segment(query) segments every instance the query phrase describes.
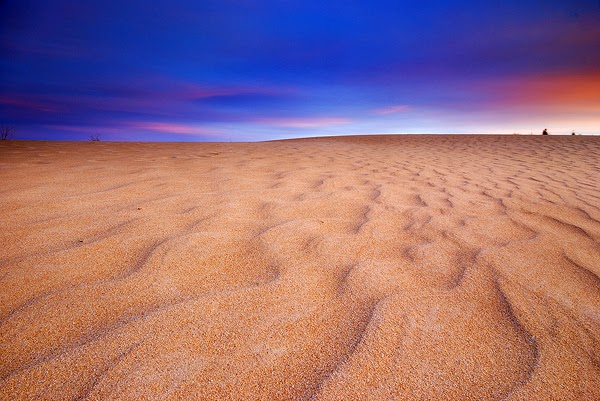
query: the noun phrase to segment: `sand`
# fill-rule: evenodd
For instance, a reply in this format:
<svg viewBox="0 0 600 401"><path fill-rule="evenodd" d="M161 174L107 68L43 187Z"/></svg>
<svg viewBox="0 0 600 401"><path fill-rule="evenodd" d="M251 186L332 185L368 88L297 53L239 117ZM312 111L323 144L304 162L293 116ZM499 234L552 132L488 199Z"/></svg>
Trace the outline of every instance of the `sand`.
<svg viewBox="0 0 600 401"><path fill-rule="evenodd" d="M600 139L592 137L492 136L377 136L305 139L257 143L81 143L8 141L0 143L0 400L600 400Z"/></svg>

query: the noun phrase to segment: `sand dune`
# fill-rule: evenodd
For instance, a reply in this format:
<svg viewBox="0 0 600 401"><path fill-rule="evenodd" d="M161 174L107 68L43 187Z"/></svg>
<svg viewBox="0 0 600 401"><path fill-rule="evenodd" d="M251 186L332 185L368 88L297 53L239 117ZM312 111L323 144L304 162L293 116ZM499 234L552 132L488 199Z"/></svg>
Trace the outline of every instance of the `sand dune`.
<svg viewBox="0 0 600 401"><path fill-rule="evenodd" d="M455 136L379 136L306 139L260 143L180 144L7 142L0 143L0 243L0 400L361 400L600 400L600 139L589 137Z"/></svg>

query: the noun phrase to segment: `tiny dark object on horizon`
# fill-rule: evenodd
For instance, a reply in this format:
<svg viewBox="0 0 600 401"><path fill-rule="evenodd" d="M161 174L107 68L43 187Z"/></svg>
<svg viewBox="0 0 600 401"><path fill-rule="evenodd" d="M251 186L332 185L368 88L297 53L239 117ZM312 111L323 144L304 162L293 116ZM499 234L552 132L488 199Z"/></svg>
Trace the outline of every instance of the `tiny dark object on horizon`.
<svg viewBox="0 0 600 401"><path fill-rule="evenodd" d="M100 141L100 135L97 133L95 133L90 135L90 141L95 142Z"/></svg>
<svg viewBox="0 0 600 401"><path fill-rule="evenodd" d="M542 135L548 135L548 133L547 129L544 129Z"/></svg>

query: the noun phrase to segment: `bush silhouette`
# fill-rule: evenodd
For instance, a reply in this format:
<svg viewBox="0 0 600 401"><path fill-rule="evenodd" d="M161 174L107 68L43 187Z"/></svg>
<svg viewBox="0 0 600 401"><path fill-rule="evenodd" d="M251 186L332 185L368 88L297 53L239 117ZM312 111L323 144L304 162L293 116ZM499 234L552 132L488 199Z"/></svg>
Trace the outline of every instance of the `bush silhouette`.
<svg viewBox="0 0 600 401"><path fill-rule="evenodd" d="M14 128L13 126L2 123L1 125L0 123L0 140L5 140L12 139L14 132Z"/></svg>

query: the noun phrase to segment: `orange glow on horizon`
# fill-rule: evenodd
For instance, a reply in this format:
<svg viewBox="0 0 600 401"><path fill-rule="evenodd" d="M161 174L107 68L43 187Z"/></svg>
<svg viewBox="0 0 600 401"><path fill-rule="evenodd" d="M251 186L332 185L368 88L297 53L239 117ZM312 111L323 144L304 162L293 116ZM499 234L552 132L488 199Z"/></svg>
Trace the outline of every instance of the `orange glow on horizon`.
<svg viewBox="0 0 600 401"><path fill-rule="evenodd" d="M600 73L591 73L587 74L545 75L525 78L507 82L493 84L491 89L500 92L500 103L508 106L512 105L560 111L580 111L584 113L592 111L600 112Z"/></svg>

